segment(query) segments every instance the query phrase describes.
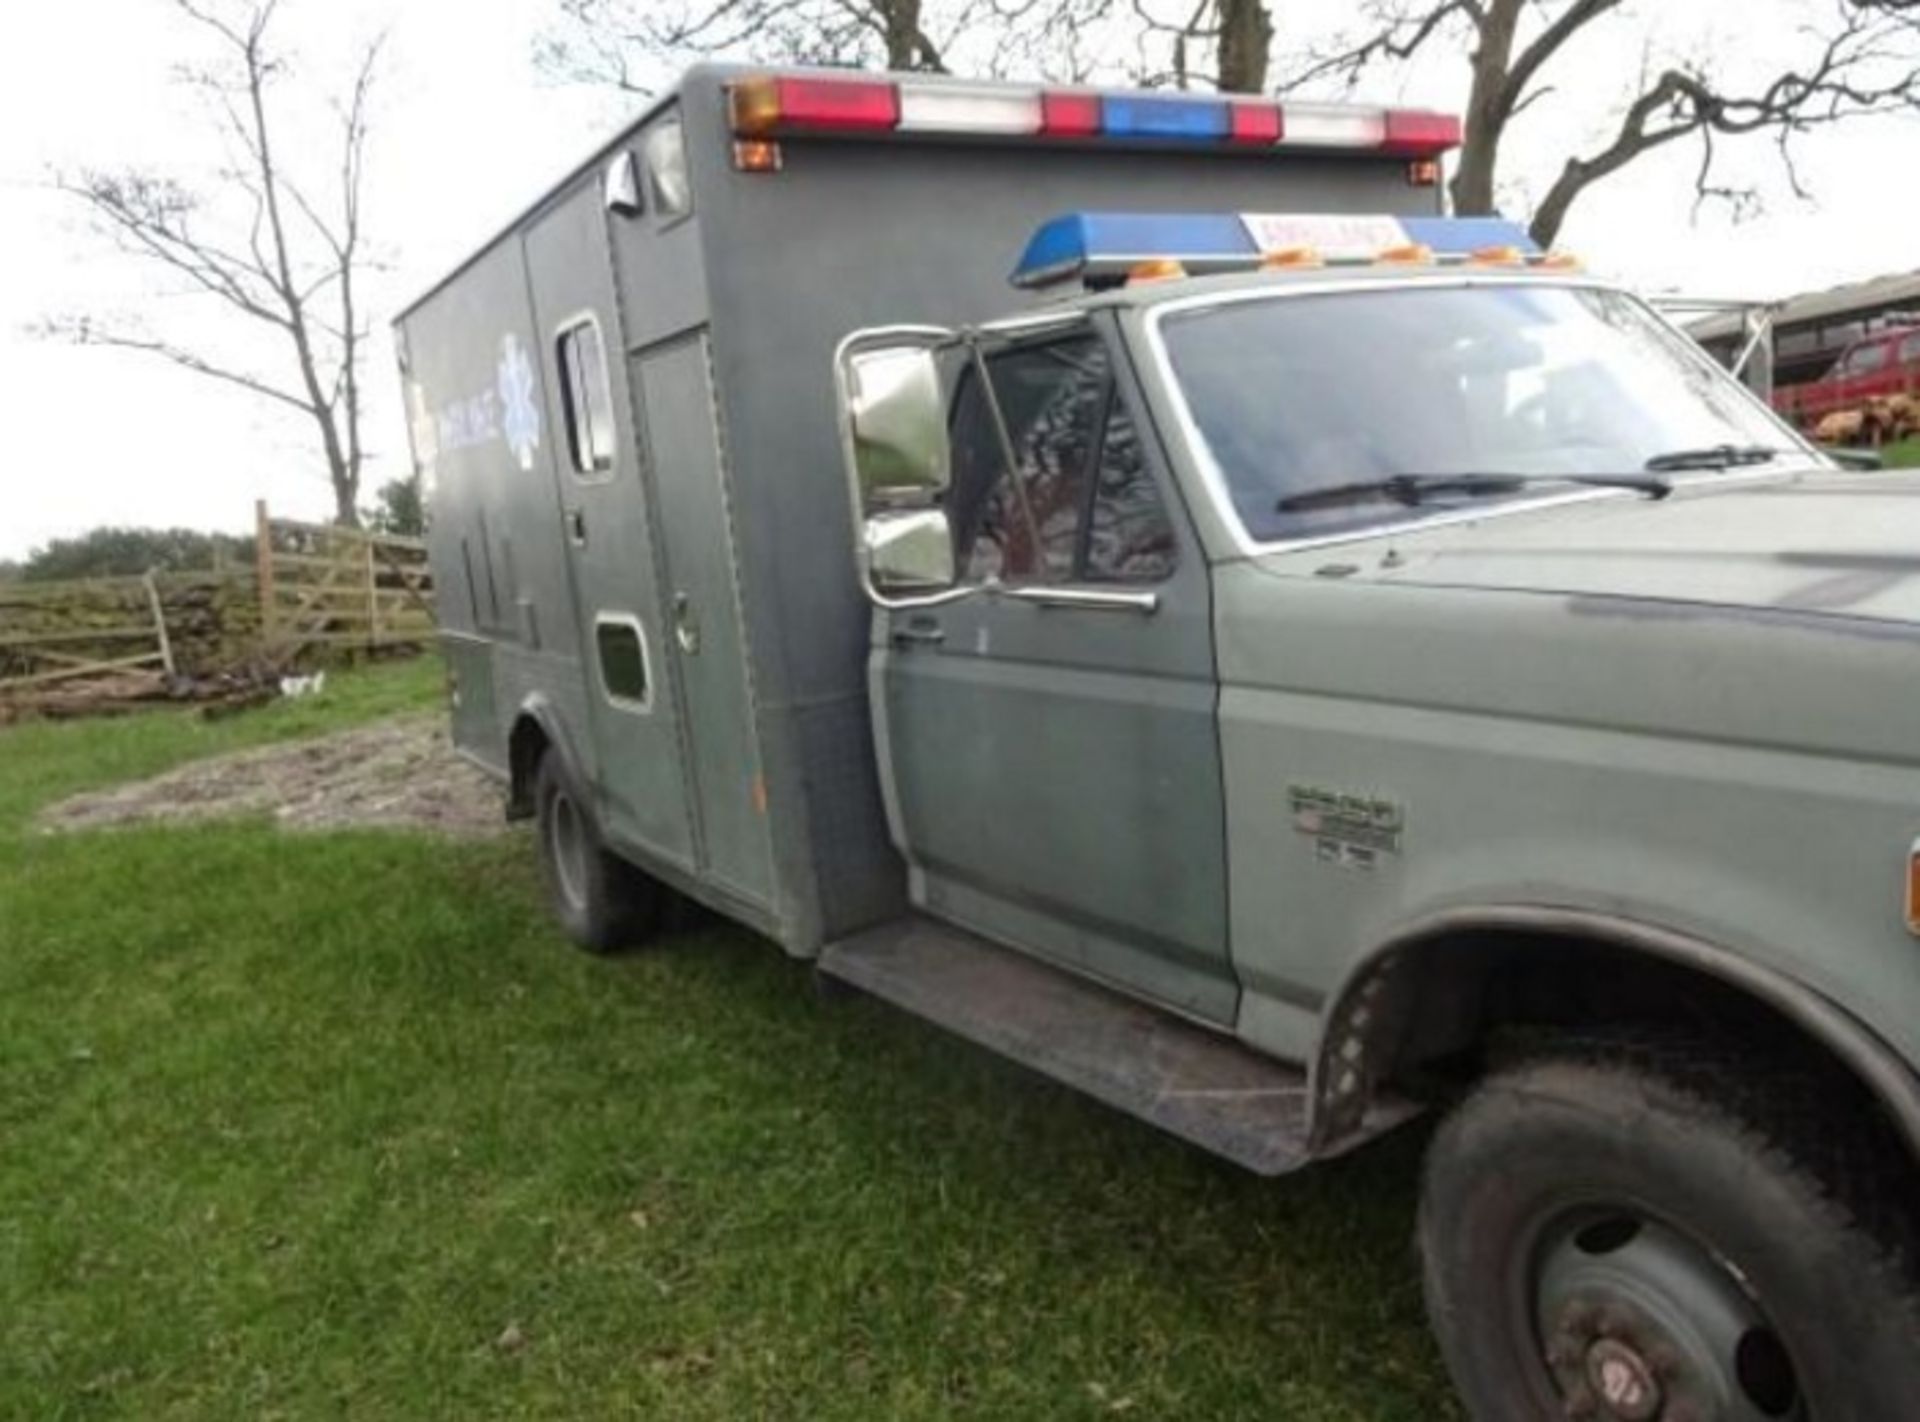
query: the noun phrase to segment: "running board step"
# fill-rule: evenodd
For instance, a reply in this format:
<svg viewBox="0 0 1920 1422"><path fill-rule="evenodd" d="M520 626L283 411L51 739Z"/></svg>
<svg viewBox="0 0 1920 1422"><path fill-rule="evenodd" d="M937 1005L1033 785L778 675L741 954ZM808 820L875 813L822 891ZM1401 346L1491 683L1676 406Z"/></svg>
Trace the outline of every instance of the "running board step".
<svg viewBox="0 0 1920 1422"><path fill-rule="evenodd" d="M908 916L829 946L817 962L819 972L871 994L1264 1176L1281 1174L1308 1162L1306 1074L1264 1056L1223 1035L923 916Z"/></svg>

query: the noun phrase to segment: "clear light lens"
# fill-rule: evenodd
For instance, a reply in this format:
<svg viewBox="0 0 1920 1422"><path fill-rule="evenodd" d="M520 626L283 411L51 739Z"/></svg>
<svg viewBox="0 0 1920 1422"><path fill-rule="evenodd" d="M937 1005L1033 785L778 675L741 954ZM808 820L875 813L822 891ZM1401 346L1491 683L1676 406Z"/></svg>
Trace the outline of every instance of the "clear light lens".
<svg viewBox="0 0 1920 1422"><path fill-rule="evenodd" d="M1340 105L1287 104L1282 106L1284 133L1280 143L1290 146L1377 148L1386 141L1386 112L1382 110Z"/></svg>
<svg viewBox="0 0 1920 1422"><path fill-rule="evenodd" d="M1010 92L997 86L929 85L899 84L900 116L898 126L901 131L932 132L1032 134L1039 132L1043 121L1039 92Z"/></svg>

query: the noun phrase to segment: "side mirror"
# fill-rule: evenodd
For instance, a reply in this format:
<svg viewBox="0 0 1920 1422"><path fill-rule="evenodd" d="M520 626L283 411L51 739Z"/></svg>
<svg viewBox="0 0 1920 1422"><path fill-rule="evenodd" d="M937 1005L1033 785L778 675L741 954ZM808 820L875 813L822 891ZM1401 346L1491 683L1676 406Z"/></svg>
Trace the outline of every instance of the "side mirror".
<svg viewBox="0 0 1920 1422"><path fill-rule="evenodd" d="M869 581L876 593L909 595L943 591L952 587L956 577L954 549L947 514L941 509L879 511L864 519L864 559Z"/></svg>
<svg viewBox="0 0 1920 1422"><path fill-rule="evenodd" d="M950 446L939 352L955 343L954 334L944 329L887 328L857 333L843 342L835 358L840 417L863 587L870 599L885 607L916 605L958 596L951 529L941 502L950 482Z"/></svg>
<svg viewBox="0 0 1920 1422"><path fill-rule="evenodd" d="M930 500L946 489L950 476L949 446L939 369L933 348L925 344L852 351L846 358L846 418L851 436L856 477L865 501L879 505Z"/></svg>

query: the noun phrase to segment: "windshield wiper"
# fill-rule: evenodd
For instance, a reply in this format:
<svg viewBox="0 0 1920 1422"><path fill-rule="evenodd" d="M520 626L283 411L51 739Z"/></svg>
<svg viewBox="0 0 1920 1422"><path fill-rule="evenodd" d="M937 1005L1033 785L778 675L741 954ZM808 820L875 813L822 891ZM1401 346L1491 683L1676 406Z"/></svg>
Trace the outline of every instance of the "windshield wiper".
<svg viewBox="0 0 1920 1422"><path fill-rule="evenodd" d="M1725 469L1770 462L1786 451L1762 445L1737 445L1723 443L1717 445L1671 451L1653 456L1645 462L1644 469L1654 472Z"/></svg>
<svg viewBox="0 0 1920 1422"><path fill-rule="evenodd" d="M1434 495L1457 494L1473 497L1512 493L1533 484L1559 483L1634 490L1654 499L1665 498L1672 490L1671 482L1646 474L1572 474L1464 473L1456 474L1401 474L1306 491L1281 498L1275 506L1278 513L1302 512L1384 499L1415 508Z"/></svg>

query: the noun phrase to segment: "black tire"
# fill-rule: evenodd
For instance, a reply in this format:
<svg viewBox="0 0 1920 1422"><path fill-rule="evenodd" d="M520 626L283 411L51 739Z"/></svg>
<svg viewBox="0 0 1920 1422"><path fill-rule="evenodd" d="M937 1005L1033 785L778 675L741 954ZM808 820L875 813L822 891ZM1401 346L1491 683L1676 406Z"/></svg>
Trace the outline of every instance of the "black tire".
<svg viewBox="0 0 1920 1422"><path fill-rule="evenodd" d="M1912 1167L1891 1132L1841 1081L1807 1066L1769 1068L1761 1051L1647 1035L1557 1043L1490 1073L1437 1130L1427 1156L1418 1230L1429 1316L1459 1393L1475 1422L1617 1422L1897 1422L1920 1417L1920 1291L1913 1272Z"/></svg>
<svg viewBox="0 0 1920 1422"><path fill-rule="evenodd" d="M549 751L540 759L535 776L536 825L543 878L553 912L572 942L596 954L638 945L653 934L660 922L664 893L659 883L605 848L587 803L556 753Z"/></svg>

